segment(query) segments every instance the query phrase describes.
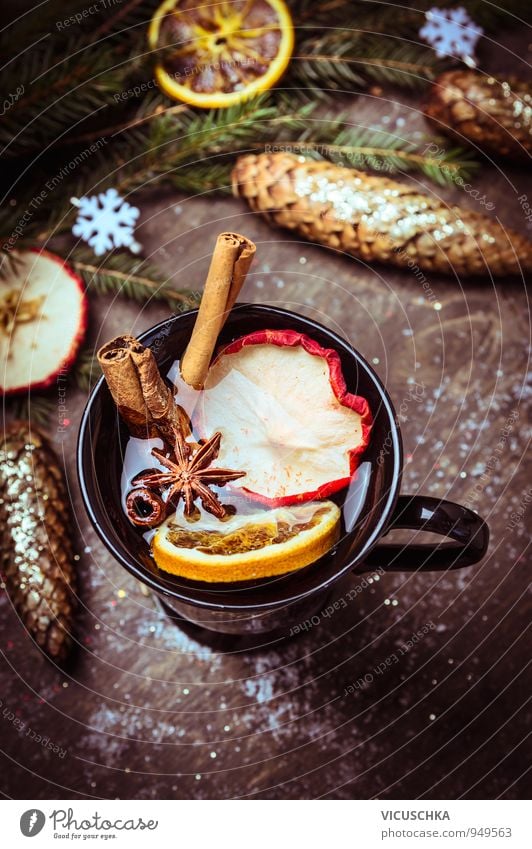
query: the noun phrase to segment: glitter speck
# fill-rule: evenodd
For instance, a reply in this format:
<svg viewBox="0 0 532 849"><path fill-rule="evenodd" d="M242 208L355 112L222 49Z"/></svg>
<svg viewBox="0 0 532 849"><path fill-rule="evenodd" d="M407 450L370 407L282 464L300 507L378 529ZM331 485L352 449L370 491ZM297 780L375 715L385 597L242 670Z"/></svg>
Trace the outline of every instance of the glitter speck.
<svg viewBox="0 0 532 849"><path fill-rule="evenodd" d="M190 690L188 688L184 688L182 692L183 692L184 695L188 695L190 692Z"/></svg>
<svg viewBox="0 0 532 849"><path fill-rule="evenodd" d="M461 471L463 472L460 472L460 478L464 479L465 478L467 477L467 473L465 471Z"/></svg>
<svg viewBox="0 0 532 849"><path fill-rule="evenodd" d="M442 309L442 305L441 303L436 301L433 306L434 310L439 311Z"/></svg>
<svg viewBox="0 0 532 849"><path fill-rule="evenodd" d="M432 721L434 721L436 719L436 715L432 713L429 715L429 719Z"/></svg>
<svg viewBox="0 0 532 849"><path fill-rule="evenodd" d="M131 770L129 770L131 769L126 767L124 771L126 772L124 773L130 773Z"/></svg>
<svg viewBox="0 0 532 849"><path fill-rule="evenodd" d="M230 725L225 725L224 727L224 731L228 732L229 730L230 732Z"/></svg>
<svg viewBox="0 0 532 849"><path fill-rule="evenodd" d="M200 779L201 781L201 774L196 774L195 776L195 780L199 781Z"/></svg>
<svg viewBox="0 0 532 849"><path fill-rule="evenodd" d="M69 685L68 682L63 682L62 686L64 687L62 688L68 688Z"/></svg>
<svg viewBox="0 0 532 849"><path fill-rule="evenodd" d="M210 754L211 759L215 759L217 757L217 753L215 751L211 751Z"/></svg>
<svg viewBox="0 0 532 849"><path fill-rule="evenodd" d="M92 548L90 546L86 546L84 549L84 553L88 553L87 554L92 552Z"/></svg>

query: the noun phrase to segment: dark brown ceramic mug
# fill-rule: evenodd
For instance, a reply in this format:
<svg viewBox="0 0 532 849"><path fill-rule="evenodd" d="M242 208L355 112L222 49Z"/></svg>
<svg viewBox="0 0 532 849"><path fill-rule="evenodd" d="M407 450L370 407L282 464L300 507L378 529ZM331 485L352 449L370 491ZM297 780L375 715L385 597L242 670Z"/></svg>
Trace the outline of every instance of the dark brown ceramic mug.
<svg viewBox="0 0 532 849"><path fill-rule="evenodd" d="M294 627L311 619L325 604L332 589L351 571L362 573L379 567L386 571L442 571L473 565L485 555L489 538L488 526L476 513L457 504L420 495L399 495L402 467L402 442L393 406L383 384L363 357L341 338L308 318L270 306L238 305L232 311L221 334L220 344L259 329L294 329L310 336L325 348L333 348L339 353L348 390L367 398L374 420L370 443L348 494L342 493L345 530L339 543L320 561L288 575L254 582L212 585L184 580L158 570L137 530L128 521L121 508L120 477L128 433L119 416L103 378L95 386L82 417L78 445L78 473L84 502L90 519L106 547L129 572L157 593L168 608L187 620L212 631L233 634L287 634L298 630ZM143 334L139 339L154 350L162 375L185 350L197 315L196 310L169 318ZM398 528L433 532L443 537L440 543L393 545L380 542L390 530Z"/></svg>

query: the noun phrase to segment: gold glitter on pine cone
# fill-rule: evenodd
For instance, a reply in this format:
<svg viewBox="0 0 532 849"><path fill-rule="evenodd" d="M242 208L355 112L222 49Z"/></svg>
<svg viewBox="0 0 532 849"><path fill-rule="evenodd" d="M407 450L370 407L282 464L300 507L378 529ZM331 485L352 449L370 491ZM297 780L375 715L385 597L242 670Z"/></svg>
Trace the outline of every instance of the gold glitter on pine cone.
<svg viewBox="0 0 532 849"><path fill-rule="evenodd" d="M232 173L234 194L246 199L253 210L263 213L273 223L297 232L308 239L347 253L366 261L387 263L402 267L406 265L428 271L472 275L487 274L500 275L517 274L532 269L532 244L522 235L505 229L496 221L478 212L447 205L437 197L420 192L416 186L321 161L311 161L290 152L240 156Z"/></svg>
<svg viewBox="0 0 532 849"><path fill-rule="evenodd" d="M446 133L462 143L466 140L495 156L506 156L518 161L529 162L532 151L532 84L514 79L502 82L473 70L458 70L444 73L437 78L430 90L425 109L425 115L432 120L438 131Z"/></svg>
<svg viewBox="0 0 532 849"><path fill-rule="evenodd" d="M4 433L0 448L0 477L1 569L7 592L23 623L36 642L55 662L62 663L66 660L72 643L72 630L76 599L76 585L72 544L69 534L71 522L64 480L55 455L47 441L39 433L22 423L13 423Z"/></svg>

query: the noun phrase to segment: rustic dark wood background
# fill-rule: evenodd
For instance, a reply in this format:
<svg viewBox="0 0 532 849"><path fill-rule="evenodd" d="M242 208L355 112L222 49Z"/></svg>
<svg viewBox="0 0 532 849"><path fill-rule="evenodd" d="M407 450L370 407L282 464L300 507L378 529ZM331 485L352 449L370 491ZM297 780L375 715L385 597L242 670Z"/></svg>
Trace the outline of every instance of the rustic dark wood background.
<svg viewBox="0 0 532 849"><path fill-rule="evenodd" d="M490 554L476 568L452 573L386 575L369 585L354 602L293 641L274 641L248 652L238 641L209 641L201 632L175 625L108 554L89 525L79 497L74 460L78 424L86 398L72 390L67 399L70 422L67 436L55 435L56 448L64 457L74 504L82 604L78 628L79 651L69 674L59 673L38 654L21 627L4 591L0 598L0 644L3 681L0 693L1 789L14 798L375 798L516 798L526 796L527 677L530 611L526 552L530 514L530 471L525 464L528 431L530 314L525 285L518 280L472 281L433 276L429 280L440 310L426 298L418 280L411 273L371 267L275 231L234 199L184 197L161 192L141 197L142 224L138 235L146 250L182 285L200 288L217 231L243 231L258 243L258 256L242 299L279 305L311 315L346 335L374 365L404 416L405 468L403 489L466 502L482 476L511 416L515 421L503 441L494 470L481 485L476 508L491 524ZM486 163L472 183L495 205L494 216L522 231L530 230L517 197L525 193L532 199L532 181L523 168ZM389 93L349 98L340 103L357 123L395 129L404 137L425 131L418 100ZM153 303L141 309L124 299L101 298L91 306L91 338L101 342L120 332L139 333L167 315L164 307ZM495 71L527 71L529 36L522 31L483 51L483 67ZM430 190L476 209L479 203L463 192L429 186ZM396 663L388 660L419 628L429 632ZM365 675L369 683L363 689L354 685Z"/></svg>

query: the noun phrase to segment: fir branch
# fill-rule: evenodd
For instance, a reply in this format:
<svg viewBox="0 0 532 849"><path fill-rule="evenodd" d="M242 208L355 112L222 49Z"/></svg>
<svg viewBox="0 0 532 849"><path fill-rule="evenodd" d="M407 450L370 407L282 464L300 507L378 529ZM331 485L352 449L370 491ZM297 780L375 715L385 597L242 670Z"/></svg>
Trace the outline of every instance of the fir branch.
<svg viewBox="0 0 532 849"><path fill-rule="evenodd" d="M345 30L334 30L321 37L304 42L293 61L291 74L295 79L309 88L341 90L365 89L372 83L391 85L410 90L421 89L429 82L447 65L435 56L434 51L423 45L404 43L384 36L364 38Z"/></svg>
<svg viewBox="0 0 532 849"><path fill-rule="evenodd" d="M157 95L150 99L146 98L143 102L142 108L138 110L137 115L115 126L101 132L102 134L116 136L124 132L137 129L143 125L155 119L174 117L189 111L189 107L185 104L174 104L169 106L165 105L166 101L161 97Z"/></svg>
<svg viewBox="0 0 532 849"><path fill-rule="evenodd" d="M45 395L29 392L22 395L12 396L4 399L5 410L11 418L19 420L23 422L28 422L40 427L47 427L53 414L57 412L57 401Z"/></svg>
<svg viewBox="0 0 532 849"><path fill-rule="evenodd" d="M3 91L16 91L15 83L23 89L23 93L5 114L0 127L0 155L11 157L38 151L54 142L87 116L92 116L112 101L112 94L122 87L127 66L116 66L116 45L103 49L100 45L88 46L78 37L69 43L65 58L61 61L56 61L51 48L53 43L48 40L39 45L30 56L23 54L9 66L9 74L3 80Z"/></svg>
<svg viewBox="0 0 532 849"><path fill-rule="evenodd" d="M7 97L23 85L24 91L3 117L0 128L0 143L6 156L29 154L73 136L77 143L76 126L98 111L114 105L113 94L125 88L126 79L145 62L145 28L158 0L130 0L117 10L110 9L94 35L94 21L88 20L75 30L82 36L53 32L53 37L47 37L9 63L3 75L3 92ZM299 31L307 34L314 29L320 31L317 37L304 36L292 65L292 77L314 88L362 88L373 82L416 88L435 75L439 67L432 51L416 42L425 12L436 0L417 0L400 4L346 0L300 0L294 3L296 22L302 24ZM504 8L481 0L461 0L475 21L492 30L531 18L531 6L516 0L508 0ZM17 43L17 35L34 17L36 33L51 33L41 25L43 13L42 9L37 16L24 16L21 23L6 29L10 42ZM65 15L62 4L48 3L55 8L55 23ZM95 138L91 128L77 134L83 138ZM128 126L126 118L118 125ZM324 24L329 31L323 36Z"/></svg>
<svg viewBox="0 0 532 849"><path fill-rule="evenodd" d="M97 174L95 185L110 183L122 193L131 192L153 182L166 182L183 191L201 193L215 190L228 191L233 158L246 151L260 150L271 141L310 148L317 153L322 145L326 145L330 155L350 166L395 172L417 171L440 184L452 183L457 176L466 178L474 167L473 155L459 150L446 150L439 158L426 154L423 149L393 133L346 128L343 116L312 118L315 104L279 98L279 94L263 96L230 109L214 110L200 114L190 111L156 114L135 133L127 133L128 142L121 151L126 163L118 162L115 171L109 173L110 163L107 155L100 183ZM436 139L425 140L424 148Z"/></svg>
<svg viewBox="0 0 532 849"><path fill-rule="evenodd" d="M308 28L327 26L393 33L397 35L412 35L417 36L427 10L433 7L449 8L449 0L404 0L399 4L374 0L296 0L293 10L296 24ZM532 6L524 0L505 0L505 4L490 2L483 0L460 0L460 6L464 7L473 20L480 25L488 32L500 32L501 27L517 27L522 19L529 24L532 20Z"/></svg>
<svg viewBox="0 0 532 849"><path fill-rule="evenodd" d="M315 104L300 104L284 115L279 100L269 95L263 95L227 109L215 109L199 113L190 109L176 111L166 110L155 112L150 108L146 117L141 112L137 117L137 126L128 129L120 136L121 142L110 150L107 147L100 158L100 165L91 170L90 188L86 184L83 194L90 193L112 184L122 194L134 191L156 181L169 183L175 187L189 190L192 183L197 191L209 190L218 186L221 172L218 166L204 184L197 178L191 178L191 169L198 165L198 173L207 177L211 164L219 166L221 161L211 162L214 157L227 156L248 149L250 141L258 134L261 140L280 139L284 132L304 133L308 128L308 119Z"/></svg>
<svg viewBox="0 0 532 849"><path fill-rule="evenodd" d="M45 37L29 50L21 53L8 63L3 73L2 90L5 95L23 89L22 94L5 114L0 129L0 144L4 156L20 156L41 150L57 143L70 142L78 125L111 105L116 113L119 108L113 95L125 89L128 80L145 62L145 28L157 3L152 0L138 8L136 3L130 2L101 25L102 33L109 32L104 38L95 39L94 25L72 27L67 36L54 33L52 37ZM65 17L64 9L57 14L60 21ZM94 130L93 138L103 134ZM124 27L120 30L116 29L118 22Z"/></svg>
<svg viewBox="0 0 532 849"><path fill-rule="evenodd" d="M101 264L97 265L74 258L70 263L83 279L89 293L107 294L114 293L126 296L140 303L150 300L162 300L174 309L181 311L197 306L199 299L198 293L167 287L165 278L161 274L146 263L133 259L126 253L106 256ZM141 275L136 271L144 271Z"/></svg>
<svg viewBox="0 0 532 849"><path fill-rule="evenodd" d="M282 143L287 149L292 149L313 158L330 160L337 164L358 169L392 173L403 173L416 172L421 173L440 185L454 184L458 179L468 179L478 164L474 158L474 153L457 148L449 149L437 138L427 138L422 144L417 145L391 132L345 127L342 115L329 119L325 115L315 126L310 124L298 138L283 138ZM218 176L220 189L227 189L230 182L230 175L223 167ZM249 142L250 149L259 150L267 145L258 137ZM425 152L431 144L436 144L442 153L436 157ZM225 152L236 155L240 152L237 148ZM195 171L193 167L189 172L189 178L193 178Z"/></svg>
<svg viewBox="0 0 532 849"><path fill-rule="evenodd" d="M346 128L339 133L333 143L316 146L316 151L319 156L350 167L395 173L403 173L416 172L421 173L440 185L453 184L459 179L467 180L477 166L473 153L459 148L446 149L444 144L435 139L430 139L431 143L437 144L442 153L436 157L426 152L430 141L426 140L421 146L404 139L392 132L377 131ZM305 142L306 147L313 147L313 143Z"/></svg>

